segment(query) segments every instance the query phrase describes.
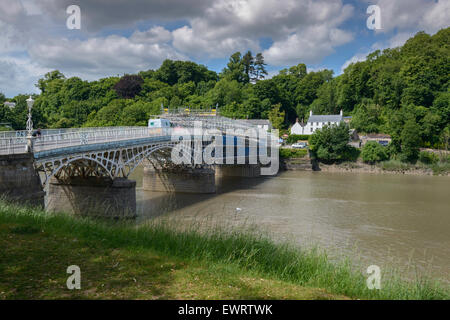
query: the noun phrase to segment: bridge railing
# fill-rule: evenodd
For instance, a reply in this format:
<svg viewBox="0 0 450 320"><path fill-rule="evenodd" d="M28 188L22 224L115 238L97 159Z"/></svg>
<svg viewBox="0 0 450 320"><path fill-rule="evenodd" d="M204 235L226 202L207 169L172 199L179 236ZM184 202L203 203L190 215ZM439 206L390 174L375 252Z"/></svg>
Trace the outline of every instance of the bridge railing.
<svg viewBox="0 0 450 320"><path fill-rule="evenodd" d="M161 136L171 134L165 129L150 129L146 127L112 127L110 128L84 128L81 130L72 130L60 133L52 134L44 134L39 137L33 137L33 151L41 151L58 148L98 143L124 140L155 136ZM20 135L4 138L0 138L0 154L14 154L26 152L27 140L29 139L25 136Z"/></svg>
<svg viewBox="0 0 450 320"><path fill-rule="evenodd" d="M127 127L104 127L100 128L86 128L64 129L56 129L42 130L40 137L33 138L33 151L41 151L64 147L84 145L98 143L142 138L145 137L170 135L174 129L168 128ZM181 127L189 130L193 128L197 121L201 121L203 129L217 129L224 132L228 129L240 129L244 130L255 127L244 121L235 120L220 116L208 117L195 117L191 116L172 116L168 117L175 127ZM13 154L26 152L28 139L26 136L26 131L13 131L0 134L0 154Z"/></svg>
<svg viewBox="0 0 450 320"><path fill-rule="evenodd" d="M41 151L58 148L99 143L111 142L124 140L144 138L144 137L159 136L170 134L161 130L155 129L150 129L146 127L130 127L126 128L118 128L106 130L97 130L74 132L70 132L61 134L41 136L35 140L34 147L34 151Z"/></svg>

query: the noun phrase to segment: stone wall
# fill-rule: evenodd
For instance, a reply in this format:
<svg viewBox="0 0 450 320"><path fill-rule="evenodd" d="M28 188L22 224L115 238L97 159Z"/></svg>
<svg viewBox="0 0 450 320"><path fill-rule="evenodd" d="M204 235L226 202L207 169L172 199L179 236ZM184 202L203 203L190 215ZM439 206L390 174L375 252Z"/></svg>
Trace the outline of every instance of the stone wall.
<svg viewBox="0 0 450 320"><path fill-rule="evenodd" d="M136 181L120 178L113 179L92 177L84 178L79 178L75 177L69 182L61 182L54 178L50 180L46 208L50 212L63 212L76 215L101 217L106 218L132 218L136 217Z"/></svg>
<svg viewBox="0 0 450 320"><path fill-rule="evenodd" d="M303 171L311 171L315 170L314 167L312 160L308 157L303 157L305 158L298 158L280 159L280 169L282 170Z"/></svg>
<svg viewBox="0 0 450 320"><path fill-rule="evenodd" d="M43 190L39 176L34 167L33 162L34 160L32 154L26 154L4 155L0 155L0 194L4 195L8 198L17 201L43 207L44 205L45 192Z"/></svg>
<svg viewBox="0 0 450 320"><path fill-rule="evenodd" d="M207 168L178 167L174 169L167 169L155 168L150 165L144 165L143 185L143 189L147 191L168 192L193 193L216 193L215 178L215 173L213 169Z"/></svg>

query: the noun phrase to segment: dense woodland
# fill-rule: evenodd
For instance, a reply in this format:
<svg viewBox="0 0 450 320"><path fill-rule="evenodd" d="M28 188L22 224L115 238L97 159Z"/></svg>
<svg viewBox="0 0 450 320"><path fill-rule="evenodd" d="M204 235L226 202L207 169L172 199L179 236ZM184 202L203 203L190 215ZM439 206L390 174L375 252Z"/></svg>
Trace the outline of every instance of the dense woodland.
<svg viewBox="0 0 450 320"><path fill-rule="evenodd" d="M57 128L90 126L145 125L149 116L161 113L161 105L171 108L187 107L196 108L218 107L222 115L237 118L270 118L276 128L287 129L298 118L307 120L311 108L315 114L337 114L342 108L345 114L354 116L351 125L360 132L392 134L394 148L400 149L404 139L409 139L408 143L426 147L447 148L450 134L450 96L449 85L450 63L450 27L431 36L423 32L418 33L401 47L372 52L365 61L352 64L340 76L334 77L331 70L309 72L303 63L284 70L270 79L265 79L267 75L264 58L260 53L254 56L250 51L243 55L238 52L231 56L227 65L219 74L193 62L165 60L159 69L145 71L121 77L111 77L89 82L76 77L67 78L57 70L49 73L35 85L41 90L41 95L34 95L33 119L36 127L45 128ZM6 98L0 93L0 123L10 123L14 129L24 129L26 124L26 94L7 99L18 104L12 109L3 105Z"/></svg>

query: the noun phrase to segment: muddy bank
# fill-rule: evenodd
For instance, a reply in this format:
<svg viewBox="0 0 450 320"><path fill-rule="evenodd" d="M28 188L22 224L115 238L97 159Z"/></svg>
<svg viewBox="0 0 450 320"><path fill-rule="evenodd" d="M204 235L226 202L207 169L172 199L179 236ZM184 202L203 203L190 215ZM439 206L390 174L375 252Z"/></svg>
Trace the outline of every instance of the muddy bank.
<svg viewBox="0 0 450 320"><path fill-rule="evenodd" d="M433 170L430 168L426 168L412 165L408 168L384 169L379 165L372 165L361 162L349 162L337 164L326 164L318 162L307 157L301 158L280 159L280 170L289 171L312 171L333 172L360 173L383 174L393 174L416 175L433 175ZM445 176L450 176L450 174L441 174Z"/></svg>

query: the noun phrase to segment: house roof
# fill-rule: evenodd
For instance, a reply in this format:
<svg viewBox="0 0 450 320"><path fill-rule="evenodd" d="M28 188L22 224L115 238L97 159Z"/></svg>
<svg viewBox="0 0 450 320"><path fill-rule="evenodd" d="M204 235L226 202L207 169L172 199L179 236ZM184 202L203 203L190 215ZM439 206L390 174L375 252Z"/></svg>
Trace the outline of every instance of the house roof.
<svg viewBox="0 0 450 320"><path fill-rule="evenodd" d="M343 117L340 115L311 115L308 120L308 123L317 122L339 122L343 121Z"/></svg>

